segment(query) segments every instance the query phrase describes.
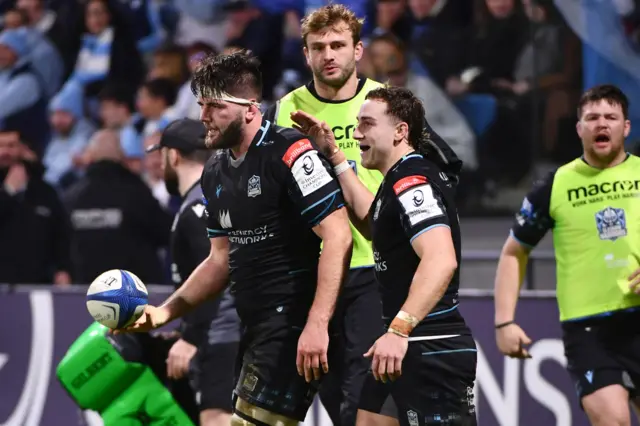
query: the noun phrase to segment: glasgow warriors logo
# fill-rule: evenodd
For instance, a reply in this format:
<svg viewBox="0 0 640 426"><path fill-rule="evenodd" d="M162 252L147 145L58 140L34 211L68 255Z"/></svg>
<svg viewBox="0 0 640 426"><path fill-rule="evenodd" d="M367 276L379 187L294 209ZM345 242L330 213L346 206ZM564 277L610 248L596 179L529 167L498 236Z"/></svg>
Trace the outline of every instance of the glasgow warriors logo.
<svg viewBox="0 0 640 426"><path fill-rule="evenodd" d="M626 219L624 210L622 209L608 207L595 214L596 223L600 239L603 240L609 240L614 241L619 238L623 237L627 235Z"/></svg>

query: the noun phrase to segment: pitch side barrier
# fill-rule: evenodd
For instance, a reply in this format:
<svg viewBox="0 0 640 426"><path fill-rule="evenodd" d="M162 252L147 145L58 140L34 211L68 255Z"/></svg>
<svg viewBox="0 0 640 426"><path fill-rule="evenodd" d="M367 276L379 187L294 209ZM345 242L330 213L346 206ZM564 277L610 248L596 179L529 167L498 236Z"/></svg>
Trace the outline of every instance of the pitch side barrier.
<svg viewBox="0 0 640 426"><path fill-rule="evenodd" d="M493 292L488 290L463 289L460 308L474 334L478 350L478 361L475 397L479 423L484 426L588 426L586 418L578 407L573 385L564 369L566 364L562 342L554 291L523 290L516 320L533 340L530 350L533 358L522 361L502 357L495 346ZM92 416L80 415L78 407L62 387L56 377L56 368L72 344L92 323L85 304L86 286L74 286L68 289L56 289L49 286L0 285L0 363L0 425L19 426L30 424L45 426L101 425L99 420L90 420ZM320 404L315 404L303 426L331 426L330 422ZM149 285L150 303L158 304L172 292L172 286Z"/></svg>

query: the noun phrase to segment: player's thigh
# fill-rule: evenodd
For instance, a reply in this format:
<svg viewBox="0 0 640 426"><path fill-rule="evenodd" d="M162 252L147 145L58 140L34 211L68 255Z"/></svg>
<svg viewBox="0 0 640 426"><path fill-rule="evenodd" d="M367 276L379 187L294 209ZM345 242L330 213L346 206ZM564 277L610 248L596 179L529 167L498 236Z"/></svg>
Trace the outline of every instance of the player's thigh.
<svg viewBox="0 0 640 426"><path fill-rule="evenodd" d="M192 386L195 390L199 411L211 411L210 418L218 412L232 413L232 395L235 384L234 370L239 344L238 342L221 342L219 343L202 345L193 363L190 374L192 378Z"/></svg>
<svg viewBox="0 0 640 426"><path fill-rule="evenodd" d="M629 395L627 390L620 385L616 384L600 388L594 392L581 398L581 404L590 421L592 426L630 426L631 422L629 406Z"/></svg>
<svg viewBox="0 0 640 426"><path fill-rule="evenodd" d="M290 418L303 421L309 408L312 404L320 383L315 380L308 384L298 373L296 366L297 346L304 322L304 318L297 321L285 320L276 318L248 327L243 337L244 343L243 363L238 382L235 388L235 392L238 397L235 405L247 403L253 407Z"/></svg>
<svg viewBox="0 0 640 426"><path fill-rule="evenodd" d="M626 343L621 344L616 336L617 331L608 325L596 324L587 325L578 323L563 323L563 340L567 362L567 369L574 383L581 406L593 425L627 425L630 421L629 398L629 390L635 387L629 374L616 356L616 351L623 350Z"/></svg>
<svg viewBox="0 0 640 426"><path fill-rule="evenodd" d="M375 381L369 372L363 388L360 406L362 410L398 419L400 426L421 426L447 424L454 426L475 426L476 422L473 392L477 359L475 342L471 336L459 336L454 338L411 342L403 363L402 375L395 382L383 383Z"/></svg>

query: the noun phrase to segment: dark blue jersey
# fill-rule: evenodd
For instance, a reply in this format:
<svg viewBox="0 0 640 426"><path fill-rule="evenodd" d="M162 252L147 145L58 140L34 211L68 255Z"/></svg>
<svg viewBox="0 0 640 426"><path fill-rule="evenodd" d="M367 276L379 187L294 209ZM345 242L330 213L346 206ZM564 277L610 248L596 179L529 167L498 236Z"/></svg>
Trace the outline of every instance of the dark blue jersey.
<svg viewBox="0 0 640 426"><path fill-rule="evenodd" d="M423 233L435 227L442 226L450 227L458 263L460 265L461 242L459 222L454 200L454 185L435 163L414 152L404 157L392 167L385 177L371 207L369 215L373 241L376 275L381 287L385 321L389 322L395 317L407 298L412 281L420 261L411 244L413 240ZM468 334L468 330L458 308L459 266L443 297L425 319L414 329L412 336L444 334Z"/></svg>
<svg viewBox="0 0 640 426"><path fill-rule="evenodd" d="M262 318L274 309L280 312L284 309L307 313L315 293L321 240L311 229L337 209L344 206L343 196L331 166L319 153L317 147L301 133L293 129L276 126L265 120L261 128L243 158L234 159L229 149L221 151L208 162L202 177L202 188L207 205L208 221L208 233L211 238L228 237L230 244L229 262L231 287L241 319L246 323L251 319Z"/></svg>

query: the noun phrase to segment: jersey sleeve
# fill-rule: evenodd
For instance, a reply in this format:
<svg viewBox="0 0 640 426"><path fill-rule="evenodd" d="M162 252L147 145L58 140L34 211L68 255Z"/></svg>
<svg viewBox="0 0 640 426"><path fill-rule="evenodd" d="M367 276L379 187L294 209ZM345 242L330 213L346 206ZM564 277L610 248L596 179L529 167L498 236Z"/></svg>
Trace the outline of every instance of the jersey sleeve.
<svg viewBox="0 0 640 426"><path fill-rule="evenodd" d="M521 208L516 214L514 223L511 230L511 236L524 246L530 248L536 246L549 230L554 226L554 222L550 214L550 204L553 180L555 174L553 171L543 179L535 183L531 190L524 199Z"/></svg>
<svg viewBox="0 0 640 426"><path fill-rule="evenodd" d="M210 173L206 168L201 179L201 187L203 195L202 200L205 207L204 214L205 212L206 227L208 238L227 237L229 232L222 227L218 220L211 203L211 199L216 190L210 178Z"/></svg>
<svg viewBox="0 0 640 426"><path fill-rule="evenodd" d="M411 242L421 234L433 228L440 226L450 227L445 205L442 197L436 188L429 182L428 178L420 174L416 174L397 179L393 184L393 191L399 204L400 218L405 233Z"/></svg>
<svg viewBox="0 0 640 426"><path fill-rule="evenodd" d="M291 144L281 158L286 170L286 183L289 196L300 213L311 227L315 226L331 213L345 205L342 192L331 165L318 151L317 147L308 139L302 139Z"/></svg>

